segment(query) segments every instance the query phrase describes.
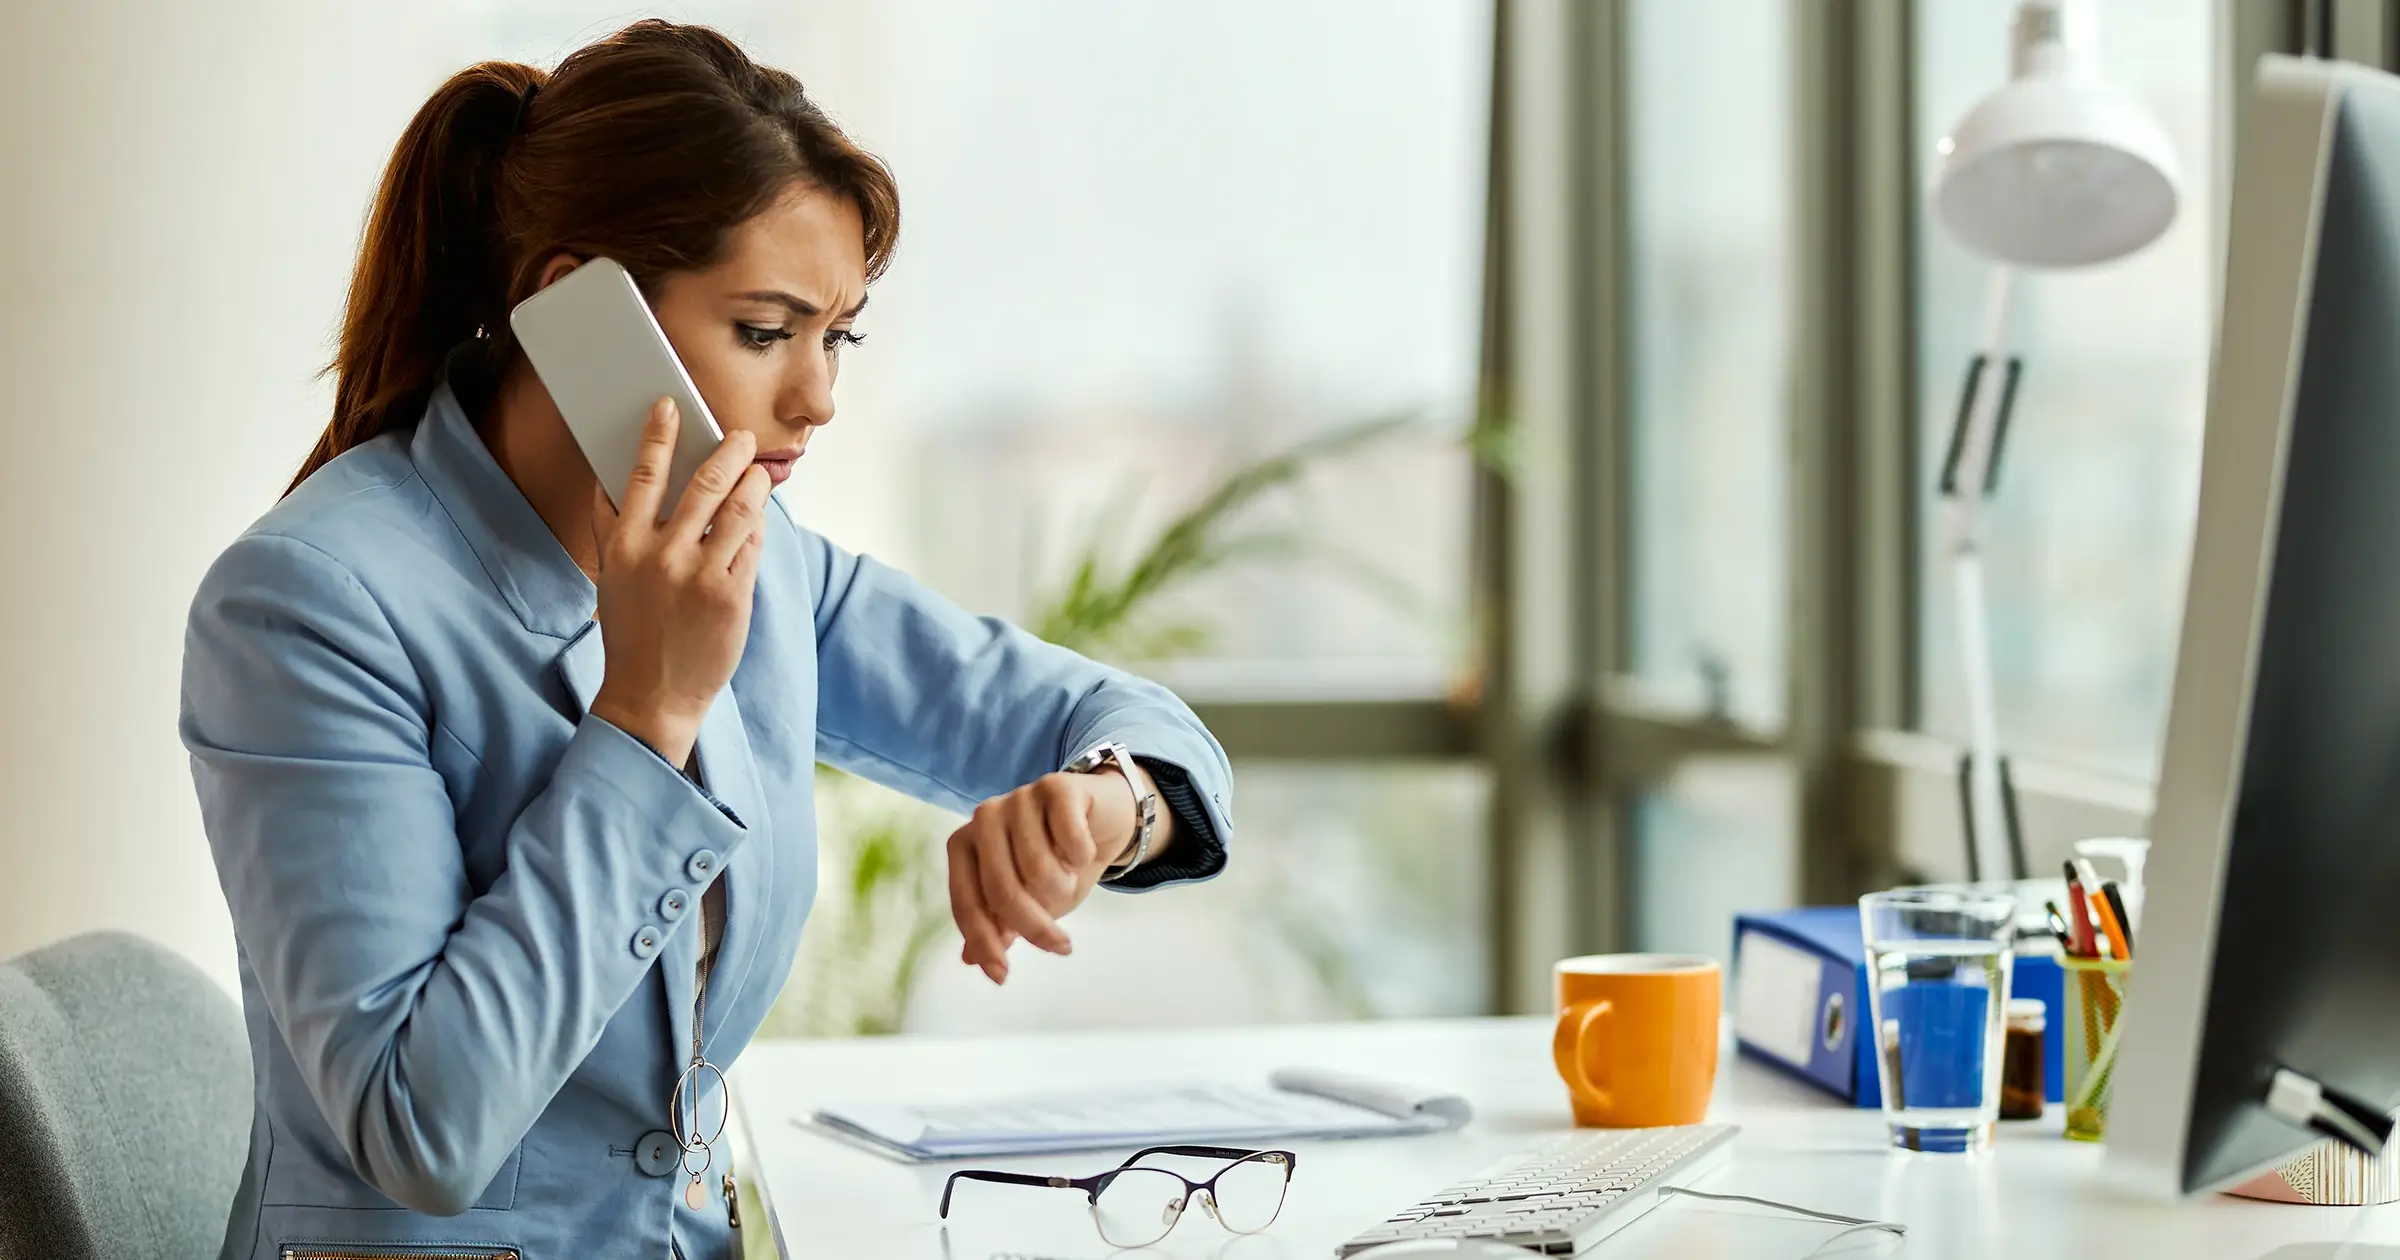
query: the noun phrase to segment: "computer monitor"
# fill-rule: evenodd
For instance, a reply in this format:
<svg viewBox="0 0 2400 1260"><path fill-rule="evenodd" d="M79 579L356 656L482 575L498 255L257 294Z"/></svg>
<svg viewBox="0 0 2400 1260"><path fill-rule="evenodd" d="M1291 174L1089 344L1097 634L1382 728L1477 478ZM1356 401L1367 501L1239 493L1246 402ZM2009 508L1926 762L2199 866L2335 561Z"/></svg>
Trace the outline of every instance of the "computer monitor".
<svg viewBox="0 0 2400 1260"><path fill-rule="evenodd" d="M2242 110L2191 568L2153 825L2146 910L2134 957L2108 1127L2108 1169L2155 1191L2186 1195L2223 1187L2288 1159L2320 1135L2293 1122L2325 1088L2318 1126L2374 1146L2400 1093L2400 79L2349 64L2268 57Z"/></svg>

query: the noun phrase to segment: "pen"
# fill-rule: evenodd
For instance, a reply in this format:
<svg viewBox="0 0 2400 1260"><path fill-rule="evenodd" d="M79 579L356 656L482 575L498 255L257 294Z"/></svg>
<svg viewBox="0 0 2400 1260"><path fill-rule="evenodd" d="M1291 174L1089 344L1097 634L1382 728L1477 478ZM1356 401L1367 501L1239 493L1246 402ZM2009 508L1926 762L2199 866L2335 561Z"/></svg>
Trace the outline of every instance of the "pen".
<svg viewBox="0 0 2400 1260"><path fill-rule="evenodd" d="M2094 955L2098 957L2099 947L2103 940L2112 948L2111 956L2120 959L2126 957L2121 925L2115 925L2102 896L2103 882L2088 859L2075 858L2073 864L2080 886L2087 901L2092 923L2095 930Z"/></svg>
<svg viewBox="0 0 2400 1260"><path fill-rule="evenodd" d="M2074 867L2072 860L2064 863L2069 895L2069 910L2075 927L2069 952L2080 957L2094 957L2097 952L2089 911L2088 901Z"/></svg>
<svg viewBox="0 0 2400 1260"><path fill-rule="evenodd" d="M2068 922L2055 901L2045 901L2045 908L2051 932L2058 940L2065 951L2071 955L2075 952L2075 945Z"/></svg>
<svg viewBox="0 0 2400 1260"><path fill-rule="evenodd" d="M2095 908L2099 911L2102 929L2109 944L2109 957L2118 960L2130 959L2129 947L2114 916L2105 901L2096 903Z"/></svg>
<svg viewBox="0 0 2400 1260"><path fill-rule="evenodd" d="M2106 897L2095 895L2092 904L2094 915L2109 945L2111 958L2125 960L2130 958L2130 946L2120 922Z"/></svg>
<svg viewBox="0 0 2400 1260"><path fill-rule="evenodd" d="M2119 886L2111 880L2103 885L2102 890L2104 903L2119 926L2123 938L2121 957L2130 960L2133 949L2133 933Z"/></svg>

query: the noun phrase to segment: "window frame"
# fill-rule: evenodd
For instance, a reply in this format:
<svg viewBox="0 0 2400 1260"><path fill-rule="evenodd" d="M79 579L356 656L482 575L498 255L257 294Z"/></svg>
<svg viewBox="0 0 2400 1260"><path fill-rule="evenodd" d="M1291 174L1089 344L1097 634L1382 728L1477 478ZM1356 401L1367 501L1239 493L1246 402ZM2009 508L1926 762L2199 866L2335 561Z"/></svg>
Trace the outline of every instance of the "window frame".
<svg viewBox="0 0 2400 1260"><path fill-rule="evenodd" d="M1844 750L1855 797L1864 807L1857 820L1892 881L1964 878L1964 836L1958 815L1955 775L1959 746L1912 729L1861 729ZM2400 70L2400 4L2392 0L2215 0L2219 39L2216 185L2208 191L2222 207L2230 200L2232 143L2239 96L2258 57L2270 52L2311 53ZM2053 869L2070 853L2073 840L2098 835L2147 835L2154 806L2154 783L2064 763L2011 758L2028 865L2036 873ZM2222 257L2224 215L2218 215L2218 257Z"/></svg>
<svg viewBox="0 0 2400 1260"><path fill-rule="evenodd" d="M1914 230L1923 166L1913 147L1913 19L1919 0L1792 0L1792 357L1787 718L1782 730L1756 730L1664 706L1631 673L1629 654L1628 444L1625 15L1623 0L1495 0L1482 369L1484 406L1522 456L1510 470L1476 467L1471 606L1479 629L1475 694L1448 699L1198 704L1233 756L1289 760L1472 760L1491 772L1487 844L1490 999L1494 1012L1547 1010L1550 959L1627 947L1633 803L1697 758L1777 758L1798 775L1799 898L1824 905L1899 882L1966 876L1956 777L1960 745L1916 729L1919 512L1916 503ZM2219 145L2228 144L2238 70L2266 52L2311 49L2400 70L2400 0L2212 0L2222 36ZM2048 870L2078 837L2147 832L2152 785L2065 764L2012 760L2029 864ZM2227 162L2212 195L2227 196Z"/></svg>
<svg viewBox="0 0 2400 1260"><path fill-rule="evenodd" d="M1916 505L1914 221L1923 168L1912 142L1914 0L1791 0L1794 275L1788 718L1781 731L1749 730L1667 709L1647 699L1627 668L1626 444L1632 419L1625 388L1625 21L1622 1L1498 0L1485 367L1524 446L1568 455L1514 481L1479 474L1476 564L1485 692L1468 742L1492 766L1493 984L1498 1010L1545 1009L1547 960L1567 952L1626 947L1630 805L1694 758L1761 757L1787 760L1799 778L1800 897L1821 905L1901 881L1965 877L1956 777L1960 746L1916 729L1919 512ZM2400 0L2213 0L2220 31L2224 145L2239 71L2265 52L2315 48L2389 69L2400 68ZM2152 785L2064 764L2014 762L2029 863L2048 870L2078 837L2147 832Z"/></svg>

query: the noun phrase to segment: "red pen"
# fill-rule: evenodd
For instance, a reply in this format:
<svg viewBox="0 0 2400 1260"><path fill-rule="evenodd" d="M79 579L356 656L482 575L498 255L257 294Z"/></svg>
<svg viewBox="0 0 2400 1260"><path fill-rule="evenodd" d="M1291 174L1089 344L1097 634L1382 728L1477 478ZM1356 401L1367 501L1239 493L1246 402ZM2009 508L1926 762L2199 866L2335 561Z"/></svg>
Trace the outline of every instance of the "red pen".
<svg viewBox="0 0 2400 1260"><path fill-rule="evenodd" d="M2098 950L2086 894L2076 873L2073 862L2064 863L2068 889L2068 907L2073 923L2073 939L2070 944L2070 950L2076 957L2098 957Z"/></svg>

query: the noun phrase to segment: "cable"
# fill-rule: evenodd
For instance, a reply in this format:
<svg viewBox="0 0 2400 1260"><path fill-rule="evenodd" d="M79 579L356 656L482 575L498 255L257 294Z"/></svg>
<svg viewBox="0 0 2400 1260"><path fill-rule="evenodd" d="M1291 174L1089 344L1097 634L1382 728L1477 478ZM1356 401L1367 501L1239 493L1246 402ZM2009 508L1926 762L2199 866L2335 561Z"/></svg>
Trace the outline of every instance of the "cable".
<svg viewBox="0 0 2400 1260"><path fill-rule="evenodd" d="M1904 1236L1905 1228L1884 1222L1871 1222L1860 1225L1845 1227L1827 1237L1802 1258L1808 1260L1821 1254L1829 1247L1843 1238L1866 1231L1889 1230L1897 1236Z"/></svg>
<svg viewBox="0 0 2400 1260"><path fill-rule="evenodd" d="M1861 1229L1881 1229L1904 1236L1907 1228L1903 1224L1850 1217L1751 1196L1705 1192L1677 1186L1661 1186L1658 1193L1680 1195L1713 1201L1746 1203Z"/></svg>
<svg viewBox="0 0 2400 1260"><path fill-rule="evenodd" d="M1848 1227L1821 1241L1808 1255L1814 1256L1835 1241L1854 1233L1865 1231L1885 1231L1897 1236L1906 1236L1906 1226L1900 1223L1861 1219L1746 1195L1705 1192L1678 1186L1661 1186L1657 1192L1663 1195L1678 1195L1712 1201L1750 1204Z"/></svg>

